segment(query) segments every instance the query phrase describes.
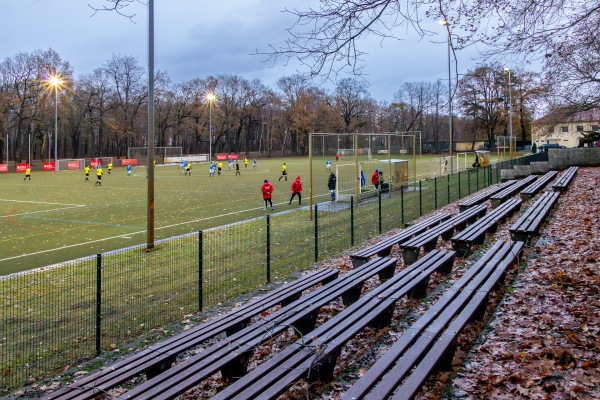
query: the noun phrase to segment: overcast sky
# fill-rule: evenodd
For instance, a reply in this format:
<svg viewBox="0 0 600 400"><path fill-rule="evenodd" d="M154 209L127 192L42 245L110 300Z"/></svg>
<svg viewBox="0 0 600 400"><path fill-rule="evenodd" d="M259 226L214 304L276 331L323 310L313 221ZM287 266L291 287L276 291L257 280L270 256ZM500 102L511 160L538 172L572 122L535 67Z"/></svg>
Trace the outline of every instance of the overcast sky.
<svg viewBox="0 0 600 400"><path fill-rule="evenodd" d="M239 0L217 1L189 0L155 0L155 69L167 72L172 81L179 82L220 74L236 74L247 79L259 78L265 84L274 88L277 78L308 70L296 63L268 63L262 56L252 55L255 51L267 51L270 45L282 45L295 18L281 11L285 8L306 8L312 1L302 0ZM115 13L101 12L94 15L88 4L99 6L106 3L100 0L18 0L14 1L2 1L2 21L0 28L2 60L22 52L52 49L72 65L76 77L88 73L101 66L115 54L134 56L144 68L147 64L147 8L139 4L132 5L125 12L137 14L132 21ZM400 41L387 39L382 45L375 36L361 43L362 49L370 53L364 56L366 67L365 71L371 95L377 100L390 100L403 82L433 82L439 78L447 82L448 76L446 37L441 26L432 25L432 29L441 31L439 37L421 40L416 37ZM458 53L458 72L462 73L475 65L469 54Z"/></svg>

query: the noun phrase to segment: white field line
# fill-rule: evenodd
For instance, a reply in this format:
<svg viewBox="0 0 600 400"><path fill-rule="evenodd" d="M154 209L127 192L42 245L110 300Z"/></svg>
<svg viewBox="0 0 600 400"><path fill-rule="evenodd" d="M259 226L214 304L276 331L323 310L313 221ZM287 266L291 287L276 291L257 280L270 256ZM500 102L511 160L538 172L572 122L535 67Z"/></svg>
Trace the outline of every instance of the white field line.
<svg viewBox="0 0 600 400"><path fill-rule="evenodd" d="M0 262L8 261L25 257L37 255L55 251L87 245L94 243L98 243L119 238L127 238L134 235L146 233L146 229L141 231L131 232L126 234L109 237L66 246L62 246L57 248L44 250L1 259ZM215 218L239 214L250 211L260 210L264 207L253 208L214 216L168 225L156 228L155 230L167 229L192 223L208 220ZM273 204L277 206L284 204L287 204L287 202Z"/></svg>
<svg viewBox="0 0 600 400"><path fill-rule="evenodd" d="M35 211L19 213L15 214L10 214L10 217L26 215L29 215L39 213L44 213L57 211L71 209L85 207L85 205L73 205L69 207L66 207L56 208L45 210Z"/></svg>
<svg viewBox="0 0 600 400"><path fill-rule="evenodd" d="M75 206L79 207L83 205L77 204L62 203L48 202L29 201L21 200L14 200L4 199L0 199L0 201L13 202L25 203L40 204L56 205L69 206Z"/></svg>

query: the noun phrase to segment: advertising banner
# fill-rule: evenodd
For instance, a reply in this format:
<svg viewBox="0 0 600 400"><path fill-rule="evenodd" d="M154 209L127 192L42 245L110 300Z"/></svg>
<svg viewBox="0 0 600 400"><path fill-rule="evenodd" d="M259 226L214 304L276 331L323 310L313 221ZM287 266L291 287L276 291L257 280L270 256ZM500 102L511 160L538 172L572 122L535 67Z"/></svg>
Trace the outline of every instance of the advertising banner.
<svg viewBox="0 0 600 400"><path fill-rule="evenodd" d="M121 159L121 164L122 166L126 166L129 164L131 164L133 166L138 165L138 159Z"/></svg>
<svg viewBox="0 0 600 400"><path fill-rule="evenodd" d="M29 165L28 163L20 163L16 164L16 172L25 172Z"/></svg>
<svg viewBox="0 0 600 400"><path fill-rule="evenodd" d="M8 172L8 164L0 164L0 172Z"/></svg>
<svg viewBox="0 0 600 400"><path fill-rule="evenodd" d="M91 160L90 161L90 166L91 168L95 168L102 165L100 159L93 159Z"/></svg>
<svg viewBox="0 0 600 400"><path fill-rule="evenodd" d="M228 157L228 159L233 160L237 160L239 159L239 155L237 154L229 154Z"/></svg>
<svg viewBox="0 0 600 400"><path fill-rule="evenodd" d="M43 171L54 171L55 169L55 162L44 162L43 165Z"/></svg>
<svg viewBox="0 0 600 400"><path fill-rule="evenodd" d="M220 153L215 155L215 159L218 161L224 161L228 159L228 155L223 153Z"/></svg>

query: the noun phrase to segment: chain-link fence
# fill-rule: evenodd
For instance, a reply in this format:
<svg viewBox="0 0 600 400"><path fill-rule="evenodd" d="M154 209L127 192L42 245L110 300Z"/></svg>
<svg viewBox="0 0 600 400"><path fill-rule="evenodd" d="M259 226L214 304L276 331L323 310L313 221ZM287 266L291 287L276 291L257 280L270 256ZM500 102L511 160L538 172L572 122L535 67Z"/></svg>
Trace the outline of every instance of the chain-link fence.
<svg viewBox="0 0 600 400"><path fill-rule="evenodd" d="M364 200L357 207L351 203L327 202L315 205L311 218L308 210L290 211L160 241L152 252L146 252L144 246L133 247L0 278L0 343L1 387L7 392L101 353L107 351L184 320L194 313L232 299L241 294L254 290L267 282L286 278L292 273L307 269L313 262L323 260L379 234L400 227L423 215L500 181L500 170L495 165L418 182L412 186ZM531 160L519 159L503 163L502 168Z"/></svg>

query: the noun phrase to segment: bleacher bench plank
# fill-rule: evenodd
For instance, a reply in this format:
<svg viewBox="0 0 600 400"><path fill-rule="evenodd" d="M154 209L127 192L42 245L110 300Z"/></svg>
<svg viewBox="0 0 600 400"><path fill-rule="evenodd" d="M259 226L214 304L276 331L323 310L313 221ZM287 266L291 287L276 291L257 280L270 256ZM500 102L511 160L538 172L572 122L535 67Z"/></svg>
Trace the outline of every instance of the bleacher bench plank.
<svg viewBox="0 0 600 400"><path fill-rule="evenodd" d="M551 181L555 178L558 173L557 171L549 171L541 177L520 192L521 199L524 201L531 199L533 197Z"/></svg>
<svg viewBox="0 0 600 400"><path fill-rule="evenodd" d="M171 399L185 392L221 370L222 381L228 381L245 374L248 363L254 351L258 346L292 327L303 335L313 329L321 308L332 301L341 297L346 305L351 304L359 298L364 281L376 275L383 279L388 279L394 275L396 260L389 258L375 258L361 267L312 292L225 339L220 341L125 393L120 396L129 399Z"/></svg>
<svg viewBox="0 0 600 400"><path fill-rule="evenodd" d="M497 193L490 197L491 203L493 208L496 208L513 195L529 185L538 178L536 175L530 175L520 180L516 183L512 185Z"/></svg>
<svg viewBox="0 0 600 400"><path fill-rule="evenodd" d="M459 209L461 212L473 206L481 204L489 199L493 195L509 187L518 182L517 180L509 180L500 184L483 191L458 204Z"/></svg>
<svg viewBox="0 0 600 400"><path fill-rule="evenodd" d="M424 382L437 367L451 365L457 337L468 322L475 318L482 318L489 292L504 278L507 269L519 256L524 246L522 242L506 242L498 241L449 289L408 329L396 341L366 372L361 378L357 381L341 396L341 400L350 400L367 399L371 400L388 399L396 392L394 399L399 398L408 399L413 398ZM441 351L439 343L444 343L443 350Z"/></svg>
<svg viewBox="0 0 600 400"><path fill-rule="evenodd" d="M453 235L455 230L460 231L468 224L485 215L487 207L482 204L468 209L455 215L446 221L410 239L399 244L405 264L411 264L418 259L421 247L426 253L434 249L440 236L444 240L450 240Z"/></svg>
<svg viewBox="0 0 600 400"><path fill-rule="evenodd" d="M558 200L560 193L558 192L545 192L531 205L529 206L521 216L509 229L513 239L530 243L532 237L538 234L539 229Z"/></svg>
<svg viewBox="0 0 600 400"><path fill-rule="evenodd" d="M484 243L486 234L496 232L498 225L502 224L515 213L519 211L522 203L521 199L510 199L498 207L455 235L451 239L453 249L461 254L465 254L471 251L473 245L480 245Z"/></svg>
<svg viewBox="0 0 600 400"><path fill-rule="evenodd" d="M404 229L398 233L352 254L350 256L352 260L353 267L358 267L366 262L374 256L383 257L390 255L392 247L397 244L413 237L425 231L433 226L438 225L442 222L450 218L452 215L448 213L441 213Z"/></svg>
<svg viewBox="0 0 600 400"><path fill-rule="evenodd" d="M336 363L342 347L346 343L367 326L372 326L378 329L391 323L396 301L406 295L424 297L429 276L435 271L451 272L454 261L454 252L443 252L434 250L415 263L401 271L388 281L376 288L349 307L253 370L249 373L216 395L213 400L236 399L275 399L296 382L308 376L311 381L318 380L322 381L331 380Z"/></svg>
<svg viewBox="0 0 600 400"><path fill-rule="evenodd" d="M554 191L560 192L564 192L568 187L571 181L572 181L578 170L578 167L570 167L561 175L555 183L551 186Z"/></svg>
<svg viewBox="0 0 600 400"><path fill-rule="evenodd" d="M43 399L59 399L63 400L80 399L92 399L107 390L143 373L150 378L170 366L179 354L223 333L231 335L247 326L251 318L277 305L284 306L300 298L302 292L318 285L324 285L337 278L339 271L335 269L323 269L316 272L306 275L279 287L276 289L229 312L166 340L153 345L147 349L114 364L103 368L98 372L75 382L57 391L48 395Z"/></svg>

